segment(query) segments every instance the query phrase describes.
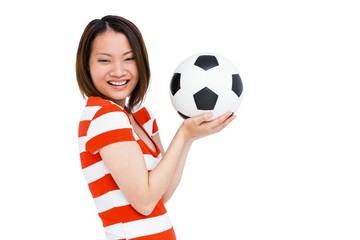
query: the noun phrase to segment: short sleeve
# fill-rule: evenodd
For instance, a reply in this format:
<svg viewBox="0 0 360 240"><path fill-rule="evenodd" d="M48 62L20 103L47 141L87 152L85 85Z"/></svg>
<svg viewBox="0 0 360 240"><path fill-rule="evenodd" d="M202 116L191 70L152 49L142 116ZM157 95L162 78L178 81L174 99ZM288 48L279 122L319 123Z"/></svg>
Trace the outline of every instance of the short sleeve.
<svg viewBox="0 0 360 240"><path fill-rule="evenodd" d="M125 112L119 108L113 105L101 108L95 115L90 123L87 134L88 140L86 144L86 150L90 152L94 153L104 146L117 142L124 141L135 141L131 125L129 118Z"/></svg>

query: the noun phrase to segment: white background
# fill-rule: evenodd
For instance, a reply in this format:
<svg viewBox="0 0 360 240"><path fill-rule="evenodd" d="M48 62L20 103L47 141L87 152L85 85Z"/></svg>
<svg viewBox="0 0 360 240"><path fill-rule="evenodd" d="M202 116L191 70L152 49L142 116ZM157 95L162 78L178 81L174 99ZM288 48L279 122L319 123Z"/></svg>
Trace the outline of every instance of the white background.
<svg viewBox="0 0 360 240"><path fill-rule="evenodd" d="M169 81L176 66L186 57L197 52L210 51L224 55L238 67L244 84L244 96L235 121L221 133L196 142L191 150L180 187L167 206L179 240L206 239L276 240L315 239L360 240L360 63L360 8L356 0L252 1L138 1L134 0L120 1L23 1L2 1L0 8L1 125L0 218L1 222L0 239L104 239L103 231L80 167L77 140L77 125L84 102L77 87L75 76L75 56L79 39L86 24L91 20L109 14L121 15L133 21L141 30L147 45L152 69L152 84L145 103L157 116L164 146L168 145L181 120L172 107L169 96Z"/></svg>

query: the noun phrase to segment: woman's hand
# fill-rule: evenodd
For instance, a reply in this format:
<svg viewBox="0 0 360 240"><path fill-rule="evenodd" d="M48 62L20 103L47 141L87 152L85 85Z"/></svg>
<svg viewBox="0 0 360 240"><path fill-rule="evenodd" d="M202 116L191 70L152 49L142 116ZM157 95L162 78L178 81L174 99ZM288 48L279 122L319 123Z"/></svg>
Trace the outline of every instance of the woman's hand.
<svg viewBox="0 0 360 240"><path fill-rule="evenodd" d="M231 112L228 112L224 114L217 118L210 121L209 120L212 116L212 112L208 112L198 116L186 119L182 124L179 129L184 135L187 140L192 141L218 132L225 128L229 124L237 117Z"/></svg>

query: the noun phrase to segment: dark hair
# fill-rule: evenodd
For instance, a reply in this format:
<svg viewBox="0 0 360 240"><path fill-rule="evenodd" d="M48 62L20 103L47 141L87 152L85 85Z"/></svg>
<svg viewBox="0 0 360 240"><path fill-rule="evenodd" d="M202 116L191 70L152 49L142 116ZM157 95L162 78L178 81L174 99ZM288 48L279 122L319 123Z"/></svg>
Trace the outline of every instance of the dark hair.
<svg viewBox="0 0 360 240"><path fill-rule="evenodd" d="M135 106L141 103L145 97L150 81L150 69L147 51L141 32L131 21L119 16L107 15L100 19L94 19L85 28L80 40L76 58L76 75L79 88L83 98L91 96L99 96L108 99L108 98L99 92L95 87L91 78L89 67L89 61L94 39L100 34L105 32L109 29L125 34L129 41L133 51L139 73L139 80L137 85L131 94L128 100L127 106L130 110Z"/></svg>

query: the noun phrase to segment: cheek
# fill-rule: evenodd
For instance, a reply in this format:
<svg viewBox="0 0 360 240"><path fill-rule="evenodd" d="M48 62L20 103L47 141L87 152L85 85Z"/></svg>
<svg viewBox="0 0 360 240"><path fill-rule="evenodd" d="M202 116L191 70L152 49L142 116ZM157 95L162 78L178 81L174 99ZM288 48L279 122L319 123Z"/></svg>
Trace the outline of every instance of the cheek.
<svg viewBox="0 0 360 240"><path fill-rule="evenodd" d="M95 66L91 67L90 68L90 73L92 80L94 84L95 85L100 82L101 82L101 81L104 77L104 70L103 72L101 68L93 67Z"/></svg>
<svg viewBox="0 0 360 240"><path fill-rule="evenodd" d="M139 76L138 69L136 65L134 65L131 70L133 77L138 80Z"/></svg>

